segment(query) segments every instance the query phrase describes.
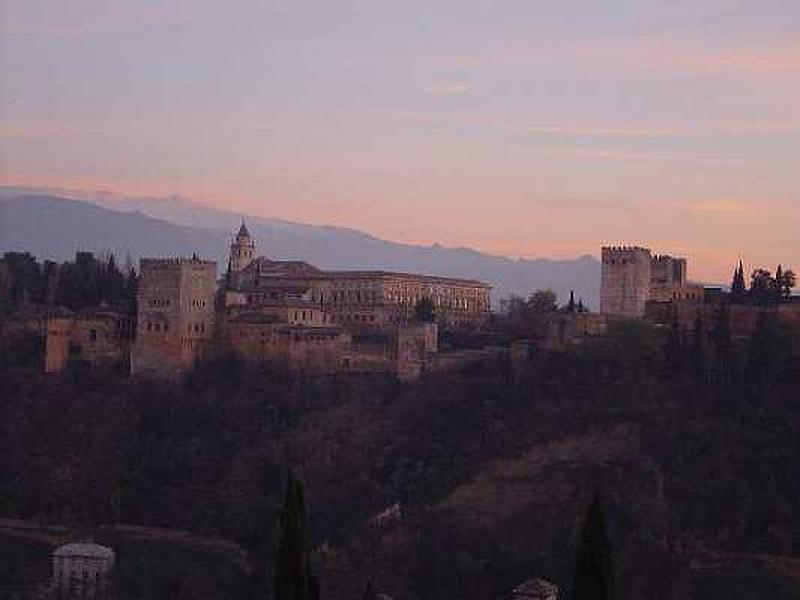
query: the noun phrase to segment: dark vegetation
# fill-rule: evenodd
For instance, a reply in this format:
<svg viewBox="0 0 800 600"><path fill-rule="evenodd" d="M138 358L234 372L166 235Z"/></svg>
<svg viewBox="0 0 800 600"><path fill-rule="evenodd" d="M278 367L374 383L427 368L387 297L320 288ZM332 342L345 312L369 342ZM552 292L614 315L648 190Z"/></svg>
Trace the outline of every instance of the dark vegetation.
<svg viewBox="0 0 800 600"><path fill-rule="evenodd" d="M52 261L39 262L30 253L6 252L0 259L0 318L28 309L44 309L65 308L71 310L105 307L132 313L134 309L137 278L130 264L120 269L113 254L101 259L88 252L78 252L73 262L56 263Z"/></svg>
<svg viewBox="0 0 800 600"><path fill-rule="evenodd" d="M634 322L619 324L607 337L560 353L539 353L523 364L482 365L466 371L431 376L410 387L380 376L297 379L275 372L252 370L229 356L205 365L179 385L141 381L76 367L59 378L40 375L41 339L3 347L0 363L0 516L66 526L109 544L119 553L114 586L119 597L256 598L280 597L342 599L387 592L398 598L496 598L524 579L542 575L581 597L580 579L602 576L615 598L679 600L753 597L800 598L800 362L799 334L766 309L751 340L732 339L727 308L722 304L710 333L699 323L691 333ZM123 275L114 261L79 254L74 263L37 265L29 256L14 254L0 260L0 284L6 312L37 305L70 307L131 306L136 277ZM173 528L236 542L246 553L246 565L182 545L137 541L116 533L115 524ZM21 547L0 536L0 550L25 558L0 571L2 578L33 577L47 552L39 544ZM580 310L580 301L559 309L553 295L543 291L520 303L511 317L534 322L555 310ZM454 332L446 342L461 348L480 343L470 332ZM288 466L305 482L305 493L295 479L285 480ZM746 289L743 301L761 304ZM602 510L591 501L602 490ZM389 518L375 516L396 505Z"/></svg>
<svg viewBox="0 0 800 600"><path fill-rule="evenodd" d="M768 270L764 268L755 269L751 275L751 281L749 289L746 285L743 264L741 262L735 271L732 279L730 300L735 303L745 303L761 305L775 304L786 301L790 298L792 290L797 282L795 273L789 269L784 270L782 265L778 265L774 275Z"/></svg>
<svg viewBox="0 0 800 600"><path fill-rule="evenodd" d="M278 561L277 543L287 464L305 481L312 559L324 599L362 596L368 582L401 598L493 598L527 577L544 576L571 590L581 521L596 491L603 487L618 598L723 598L749 573L748 586L764 586L795 598L799 588L776 564L800 557L800 365L797 334L765 314L750 341L729 340L723 321L715 334L699 339L637 323L622 324L601 341L562 353L543 354L522 365L437 376L408 387L381 377L290 379L279 374L251 371L231 358L210 364L175 386L121 379L88 371L74 371L61 378L46 378L18 361L6 361L0 382L0 515L97 530L114 523L170 527L235 541L248 553L251 569L241 574L240 597L270 597ZM166 589L183 589L182 597L214 597L201 590L227 586L228 575L188 569L175 551L150 580ZM135 595L136 575L157 568L149 558L127 553L132 562L120 563L122 592ZM768 555L778 561L728 574L722 566L736 553L737 560ZM378 523L372 517L397 502L403 517ZM698 573L697 563L717 565Z"/></svg>
<svg viewBox="0 0 800 600"><path fill-rule="evenodd" d="M598 493L590 504L578 543L575 584L575 600L610 600L615 597L614 588L613 551L609 541L605 516L601 498Z"/></svg>

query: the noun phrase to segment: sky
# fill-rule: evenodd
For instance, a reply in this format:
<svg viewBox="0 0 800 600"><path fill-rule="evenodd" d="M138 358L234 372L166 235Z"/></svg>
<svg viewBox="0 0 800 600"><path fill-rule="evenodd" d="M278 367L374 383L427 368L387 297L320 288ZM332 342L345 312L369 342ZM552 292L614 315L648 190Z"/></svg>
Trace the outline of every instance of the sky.
<svg viewBox="0 0 800 600"><path fill-rule="evenodd" d="M4 184L106 190L134 196L179 194L240 213L354 227L391 240L468 247L513 257L568 257L598 253L602 244L638 244L690 258L690 277L725 282L740 257L753 266L787 263L800 270L800 0L593 0L547 0L262 1L250 0L3 0L0 6L0 178Z"/></svg>

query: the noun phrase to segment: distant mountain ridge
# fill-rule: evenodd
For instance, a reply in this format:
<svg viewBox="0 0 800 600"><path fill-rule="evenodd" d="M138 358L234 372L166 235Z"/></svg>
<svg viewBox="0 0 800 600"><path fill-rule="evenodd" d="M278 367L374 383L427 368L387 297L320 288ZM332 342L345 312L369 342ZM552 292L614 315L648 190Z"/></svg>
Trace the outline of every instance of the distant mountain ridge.
<svg viewBox="0 0 800 600"><path fill-rule="evenodd" d="M134 261L143 256L198 255L218 260L221 270L226 263L230 239L242 217L235 213L208 207L180 197L158 198L126 198L103 193L84 194L79 198L52 195L49 189L0 188L0 251L25 250L45 259L64 260L72 257L75 251L114 252L122 262L128 254ZM599 304L600 263L589 255L570 260L514 260L465 248L448 248L437 245L423 246L386 241L353 229L295 223L280 219L246 216L248 227L256 241L258 253L274 258L305 260L323 269L386 269L484 280L492 284L494 304L511 293L526 296L540 288L552 288L565 301L571 289L590 306L596 308Z"/></svg>

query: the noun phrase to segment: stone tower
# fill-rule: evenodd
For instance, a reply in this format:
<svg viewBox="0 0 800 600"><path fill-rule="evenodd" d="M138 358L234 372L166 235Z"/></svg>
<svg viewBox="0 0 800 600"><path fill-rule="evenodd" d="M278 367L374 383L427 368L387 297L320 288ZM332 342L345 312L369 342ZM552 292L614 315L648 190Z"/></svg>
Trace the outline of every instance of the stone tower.
<svg viewBox="0 0 800 600"><path fill-rule="evenodd" d="M649 249L638 247L624 246L620 247L602 247L601 309L601 313L632 318L644 317L646 303L650 299L652 266L652 255Z"/></svg>
<svg viewBox="0 0 800 600"><path fill-rule="evenodd" d="M215 318L216 262L201 260L195 257L191 259L142 259L140 263L140 277L137 298L137 332L131 362L131 372L136 373L151 373L168 377L176 377L192 368L209 351L214 332Z"/></svg>
<svg viewBox="0 0 800 600"><path fill-rule="evenodd" d="M237 273L242 270L253 260L255 251L255 243L248 230L243 219L239 231L231 245L230 249L229 268L229 273Z"/></svg>

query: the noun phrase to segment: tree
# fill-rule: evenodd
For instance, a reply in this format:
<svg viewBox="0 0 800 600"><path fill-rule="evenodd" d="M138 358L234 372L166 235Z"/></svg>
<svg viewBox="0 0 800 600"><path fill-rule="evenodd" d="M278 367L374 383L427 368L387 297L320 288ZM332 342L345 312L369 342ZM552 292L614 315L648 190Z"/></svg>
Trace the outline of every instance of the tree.
<svg viewBox="0 0 800 600"><path fill-rule="evenodd" d="M788 269L784 271L779 264L775 279L775 286L779 299L783 300L787 299L791 296L792 290L796 284L796 275L792 270Z"/></svg>
<svg viewBox="0 0 800 600"><path fill-rule="evenodd" d="M580 538L576 563L575 600L611 600L614 596L614 581L612 551L607 532L605 516L600 495L596 494L588 509Z"/></svg>
<svg viewBox="0 0 800 600"><path fill-rule="evenodd" d="M769 304L774 299L774 281L770 272L762 268L754 270L751 276L751 284L749 294L754 303L761 305Z"/></svg>
<svg viewBox="0 0 800 600"><path fill-rule="evenodd" d="M567 311L570 312L576 312L576 305L574 292L575 291L571 290L569 300L567 306Z"/></svg>
<svg viewBox="0 0 800 600"><path fill-rule="evenodd" d="M136 316L137 310L137 296L139 279L135 269L131 268L129 269L125 282L125 296L128 307L129 313Z"/></svg>
<svg viewBox="0 0 800 600"><path fill-rule="evenodd" d="M527 304L530 311L537 314L542 314L554 312L557 310L557 306L556 302L557 298L555 293L551 290L543 290L539 289L530 297Z"/></svg>
<svg viewBox="0 0 800 600"><path fill-rule="evenodd" d="M743 264L740 259L739 266L735 269L731 289L731 296L733 301L740 302L744 300L747 291L745 282Z"/></svg>
<svg viewBox="0 0 800 600"><path fill-rule="evenodd" d="M431 323L435 321L435 309L434 304L431 298L424 296L415 304L414 311L415 320L425 323Z"/></svg>
<svg viewBox="0 0 800 600"><path fill-rule="evenodd" d="M319 596L317 583L311 572L309 543L306 519L304 495L302 483L290 472L288 478L283 510L280 517L279 530L278 552L275 576L275 600L314 600Z"/></svg>

